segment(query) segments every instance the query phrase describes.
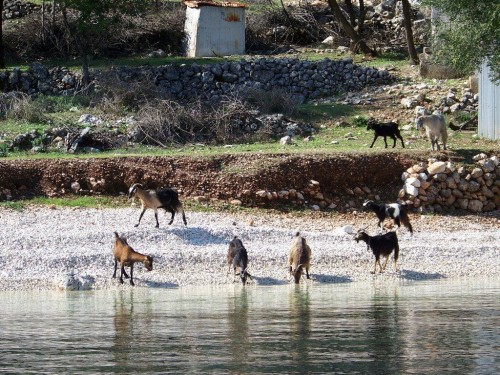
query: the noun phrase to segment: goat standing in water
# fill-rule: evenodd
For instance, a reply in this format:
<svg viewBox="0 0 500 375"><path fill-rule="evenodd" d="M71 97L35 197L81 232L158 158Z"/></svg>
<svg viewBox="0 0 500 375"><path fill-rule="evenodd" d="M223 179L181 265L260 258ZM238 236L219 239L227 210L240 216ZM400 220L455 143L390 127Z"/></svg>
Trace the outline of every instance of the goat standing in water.
<svg viewBox="0 0 500 375"><path fill-rule="evenodd" d="M138 196L141 202L142 211L140 215L139 220L135 227L139 226L141 220L147 208L150 208L154 210L157 228L159 227L158 216L158 209L162 208L171 213L171 219L168 225L171 225L174 219L176 212L182 212L182 216L184 224L187 225L182 203L179 200L177 191L171 188L166 188L155 190L145 190L141 184L136 183L131 186L129 190L128 197L130 199L135 196Z"/></svg>
<svg viewBox="0 0 500 375"><path fill-rule="evenodd" d="M299 284L304 268L305 270L307 279L310 279L309 272L311 257L311 249L307 244L305 238L301 237L299 232L297 232L292 244L292 246L289 257L289 272L294 278L296 284Z"/></svg>
<svg viewBox="0 0 500 375"><path fill-rule="evenodd" d="M247 251L243 245L241 240L236 236L234 236L233 240L230 242L227 255L227 259L229 267L229 272L232 266L233 267L234 273L234 277L239 275L244 286L248 276L252 281L252 276L247 272L248 264L248 256ZM237 275L236 270L239 266L241 272Z"/></svg>

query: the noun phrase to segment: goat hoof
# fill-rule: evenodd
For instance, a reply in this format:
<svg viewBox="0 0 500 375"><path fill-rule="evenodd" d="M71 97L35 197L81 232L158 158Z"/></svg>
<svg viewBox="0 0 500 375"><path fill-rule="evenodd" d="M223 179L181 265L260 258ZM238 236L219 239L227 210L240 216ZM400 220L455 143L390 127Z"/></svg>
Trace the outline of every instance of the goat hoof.
<svg viewBox="0 0 500 375"><path fill-rule="evenodd" d="M375 271L372 271L369 273L374 274L375 274Z"/></svg>
<svg viewBox="0 0 500 375"><path fill-rule="evenodd" d="M124 283L123 279L120 279L120 283L123 284Z"/></svg>
<svg viewBox="0 0 500 375"><path fill-rule="evenodd" d="M134 227L138 227L139 225L140 224L135 224Z"/></svg>

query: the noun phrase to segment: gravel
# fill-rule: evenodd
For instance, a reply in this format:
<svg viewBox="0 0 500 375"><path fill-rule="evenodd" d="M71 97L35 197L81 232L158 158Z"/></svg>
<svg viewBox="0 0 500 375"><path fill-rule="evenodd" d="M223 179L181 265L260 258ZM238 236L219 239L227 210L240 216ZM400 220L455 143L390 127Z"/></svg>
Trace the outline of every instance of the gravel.
<svg viewBox="0 0 500 375"><path fill-rule="evenodd" d="M253 285L287 284L291 282L287 270L287 258L294 233L299 230L312 248L311 283L331 283L364 281L374 279L429 280L443 278L478 277L500 277L500 221L498 212L488 216L471 215L463 216L411 216L412 224L416 231L412 237L405 228L399 231L400 249L399 272L394 272L391 259L384 274L370 275L374 258L364 243L357 243L344 230L350 226L356 229L366 226L369 233L374 234L378 232L375 215L367 213L345 215L317 213L312 212L293 216L262 213L257 215L243 214L187 213L188 227L184 226L178 216L172 226L167 226L168 214L160 213L160 229L154 228L154 214L150 211L146 212L140 226L134 227L139 215L138 208L100 209L31 207L20 212L0 208L0 291L14 290L90 289L131 288L127 281L122 287L117 279L112 279L113 267L112 249L115 231L127 237L129 244L137 251L154 257L154 270L148 273L142 265L138 265L134 274L136 287L174 287L190 285L233 284L233 275L228 273L226 258L228 244L234 235L239 235L249 253L249 270L253 277Z"/></svg>

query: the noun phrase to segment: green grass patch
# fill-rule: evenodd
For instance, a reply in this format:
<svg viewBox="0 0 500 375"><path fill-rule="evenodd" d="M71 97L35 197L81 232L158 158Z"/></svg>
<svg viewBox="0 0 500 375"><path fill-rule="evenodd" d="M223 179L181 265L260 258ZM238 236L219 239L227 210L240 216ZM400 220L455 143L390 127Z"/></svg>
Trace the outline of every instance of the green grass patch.
<svg viewBox="0 0 500 375"><path fill-rule="evenodd" d="M98 196L72 196L65 198L38 197L25 201L20 201L31 204L51 206L64 207L96 208L110 208L123 207L127 205L126 198L122 197Z"/></svg>
<svg viewBox="0 0 500 375"><path fill-rule="evenodd" d="M25 205L24 201L2 201L4 202L0 202L0 207L16 211L23 211L25 207Z"/></svg>

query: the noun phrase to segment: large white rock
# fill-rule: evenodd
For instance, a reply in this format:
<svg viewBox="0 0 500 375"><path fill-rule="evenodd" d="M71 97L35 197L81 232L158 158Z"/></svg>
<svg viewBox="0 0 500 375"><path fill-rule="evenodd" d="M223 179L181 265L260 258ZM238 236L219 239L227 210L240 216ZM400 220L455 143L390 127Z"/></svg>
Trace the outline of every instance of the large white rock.
<svg viewBox="0 0 500 375"><path fill-rule="evenodd" d="M420 180L416 178L412 177L409 177L405 182L406 185L411 185L417 187L417 188L421 186Z"/></svg>
<svg viewBox="0 0 500 375"><path fill-rule="evenodd" d="M438 161L433 163L428 166L427 170L430 175L432 175L440 173L444 173L446 169L446 163L441 161Z"/></svg>
<svg viewBox="0 0 500 375"><path fill-rule="evenodd" d="M405 184L404 189L405 192L410 195L414 196L418 196L418 188L412 185L409 185Z"/></svg>

